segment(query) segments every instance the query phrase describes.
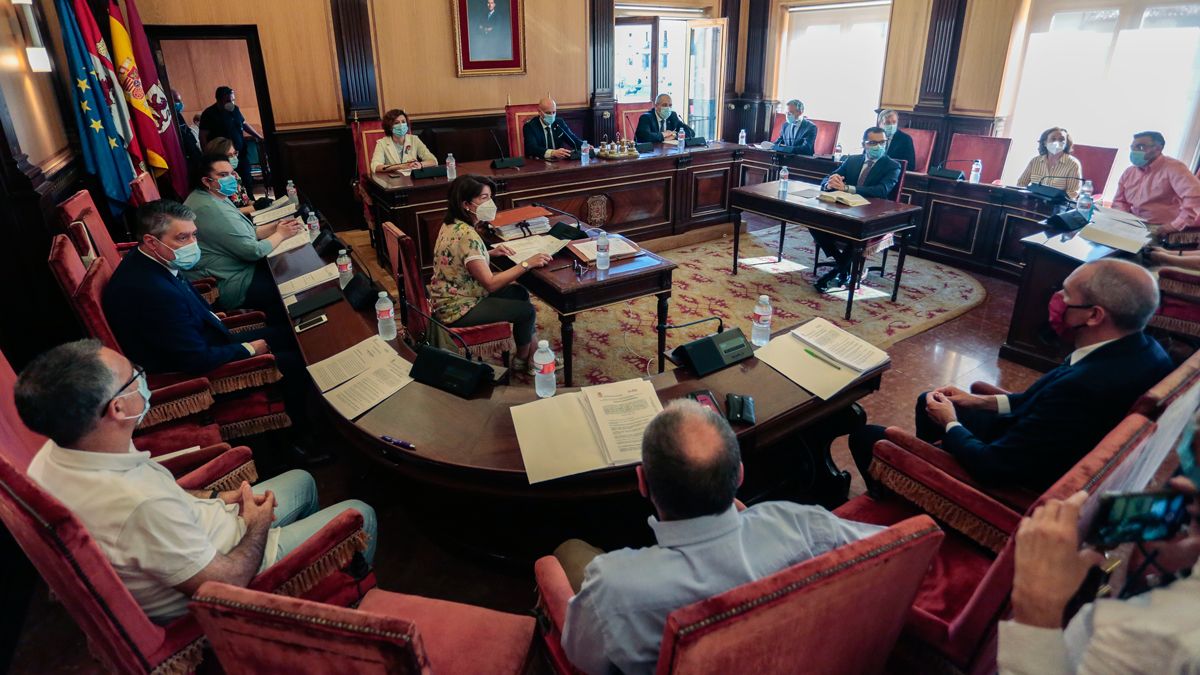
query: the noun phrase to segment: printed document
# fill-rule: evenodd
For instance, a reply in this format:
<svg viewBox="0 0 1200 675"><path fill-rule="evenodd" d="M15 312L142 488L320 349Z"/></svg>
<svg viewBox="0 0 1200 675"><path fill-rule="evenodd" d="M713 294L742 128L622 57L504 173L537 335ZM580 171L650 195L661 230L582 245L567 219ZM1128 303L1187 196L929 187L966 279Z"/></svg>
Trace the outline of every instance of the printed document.
<svg viewBox="0 0 1200 675"><path fill-rule="evenodd" d="M278 285L279 291L281 296L291 295L299 293L324 283L338 279L338 272L336 264L331 263L323 267L290 280Z"/></svg>
<svg viewBox="0 0 1200 675"><path fill-rule="evenodd" d="M281 242L268 254L268 258L276 257L286 252L300 248L310 243L310 238L308 230L305 227L296 234Z"/></svg>
<svg viewBox="0 0 1200 675"><path fill-rule="evenodd" d="M1137 253L1150 242L1151 234L1148 228L1134 216L1118 210L1097 208L1093 214L1091 222L1080 231L1080 236L1093 242L1131 253Z"/></svg>
<svg viewBox="0 0 1200 675"><path fill-rule="evenodd" d="M515 263L520 263L538 253L543 253L553 256L570 242L546 235L536 235L508 241L503 243L515 252L507 257ZM494 244L494 249L502 244Z"/></svg>
<svg viewBox="0 0 1200 675"><path fill-rule="evenodd" d="M861 376L862 372L872 369L889 361L886 352L846 332L823 319L816 318L788 333L772 339L767 345L756 350L755 356L795 383L823 400L831 398Z"/></svg>
<svg viewBox="0 0 1200 675"><path fill-rule="evenodd" d="M251 218L252 222L257 226L262 225L287 217L291 216L297 212L297 205L289 203L277 207L273 207L254 213Z"/></svg>
<svg viewBox="0 0 1200 675"><path fill-rule="evenodd" d="M650 420L663 408L649 380L630 380L585 388L581 390L602 441L601 446L610 465L640 461L642 435Z"/></svg>
<svg viewBox="0 0 1200 675"><path fill-rule="evenodd" d="M640 250L630 242L621 237L609 236L610 250L610 259L629 256L637 254ZM596 243L594 239L573 242L572 248L585 262L593 262L596 258Z"/></svg>
<svg viewBox="0 0 1200 675"><path fill-rule="evenodd" d="M886 352L840 328L823 318L817 317L793 329L790 334L815 350L839 363L861 372L875 368L887 362L889 358Z"/></svg>
<svg viewBox="0 0 1200 675"><path fill-rule="evenodd" d="M396 355L396 351L377 335L373 335L358 344L335 355L308 366L308 371L321 392L327 391L376 366L385 364Z"/></svg>
<svg viewBox="0 0 1200 675"><path fill-rule="evenodd" d="M326 400L341 414L348 419L353 420L392 395L392 394L413 381L410 376L411 364L394 352L392 358L377 364L330 391L324 393Z"/></svg>

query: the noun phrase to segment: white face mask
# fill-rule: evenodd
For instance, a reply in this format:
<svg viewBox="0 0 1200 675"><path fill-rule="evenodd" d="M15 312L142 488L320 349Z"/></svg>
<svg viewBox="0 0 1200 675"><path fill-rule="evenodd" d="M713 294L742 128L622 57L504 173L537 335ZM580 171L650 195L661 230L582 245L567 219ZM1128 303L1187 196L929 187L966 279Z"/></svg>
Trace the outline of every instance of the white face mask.
<svg viewBox="0 0 1200 675"><path fill-rule="evenodd" d="M1046 147L1047 151L1051 154L1058 154L1062 152L1065 148L1065 142L1061 141L1051 141L1046 143Z"/></svg>
<svg viewBox="0 0 1200 675"><path fill-rule="evenodd" d="M497 214L497 206L490 197L488 200L476 207L475 215L478 222L489 222L493 221Z"/></svg>

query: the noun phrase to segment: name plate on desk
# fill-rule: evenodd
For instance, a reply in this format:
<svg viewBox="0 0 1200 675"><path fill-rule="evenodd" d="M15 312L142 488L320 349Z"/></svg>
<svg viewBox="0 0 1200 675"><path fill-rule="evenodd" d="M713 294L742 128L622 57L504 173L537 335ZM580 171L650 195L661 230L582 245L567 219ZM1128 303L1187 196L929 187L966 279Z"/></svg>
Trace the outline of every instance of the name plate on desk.
<svg viewBox="0 0 1200 675"><path fill-rule="evenodd" d="M692 371L696 376L701 377L753 356L753 347L738 327L713 335L707 336L677 347L672 354L672 360Z"/></svg>

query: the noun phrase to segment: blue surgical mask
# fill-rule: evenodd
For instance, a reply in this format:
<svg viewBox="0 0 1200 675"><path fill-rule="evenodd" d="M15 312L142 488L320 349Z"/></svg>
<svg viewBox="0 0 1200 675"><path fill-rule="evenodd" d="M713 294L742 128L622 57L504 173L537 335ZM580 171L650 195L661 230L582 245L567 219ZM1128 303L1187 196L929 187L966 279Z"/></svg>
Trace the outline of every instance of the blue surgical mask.
<svg viewBox="0 0 1200 675"><path fill-rule="evenodd" d="M1192 481L1194 485L1200 487L1200 466L1198 466L1192 444L1196 429L1194 423L1188 423L1176 446L1176 453L1182 475Z"/></svg>
<svg viewBox="0 0 1200 675"><path fill-rule="evenodd" d="M1134 150L1129 153L1130 163L1137 167L1144 167L1148 162L1145 151L1139 151Z"/></svg>
<svg viewBox="0 0 1200 675"><path fill-rule="evenodd" d="M672 110L670 106L658 108L658 114L660 118L665 120L670 117Z"/></svg>
<svg viewBox="0 0 1200 675"><path fill-rule="evenodd" d="M239 160L239 156L235 155L227 159L230 163L232 168L236 170L238 168Z"/></svg>
<svg viewBox="0 0 1200 675"><path fill-rule="evenodd" d="M184 104L180 101L175 101L174 106L175 112L182 113L184 109Z"/></svg>
<svg viewBox="0 0 1200 675"><path fill-rule="evenodd" d="M168 265L178 270L184 271L189 270L196 266L200 259L201 253L198 242L194 241L173 251L175 257L173 261L168 262Z"/></svg>
<svg viewBox="0 0 1200 675"><path fill-rule="evenodd" d="M125 417L125 419L135 419L135 426L140 424L150 409L151 391L147 383L145 374L141 374L137 379L137 383L138 387L137 392L142 398L144 402L144 406L142 410L135 418ZM121 396L127 396L136 392L129 392Z"/></svg>
<svg viewBox="0 0 1200 675"><path fill-rule="evenodd" d="M874 161L879 159L885 155L885 148L882 146L867 146L865 149L865 154L867 158Z"/></svg>
<svg viewBox="0 0 1200 675"><path fill-rule="evenodd" d="M543 114L542 116L544 123L548 126L553 125L556 119L556 114Z"/></svg>
<svg viewBox="0 0 1200 675"><path fill-rule="evenodd" d="M793 114L789 112L785 114L785 119L788 124L795 124L799 120L799 116Z"/></svg>
<svg viewBox="0 0 1200 675"><path fill-rule="evenodd" d="M886 124L881 127L884 131L886 135L890 138L894 135L897 130L898 125L894 124Z"/></svg>
<svg viewBox="0 0 1200 675"><path fill-rule="evenodd" d="M392 132L395 137L403 137L409 133L409 127L407 123L400 123L393 126Z"/></svg>
<svg viewBox="0 0 1200 675"><path fill-rule="evenodd" d="M237 192L237 177L234 173L218 179L218 188L220 193L225 196L234 196Z"/></svg>

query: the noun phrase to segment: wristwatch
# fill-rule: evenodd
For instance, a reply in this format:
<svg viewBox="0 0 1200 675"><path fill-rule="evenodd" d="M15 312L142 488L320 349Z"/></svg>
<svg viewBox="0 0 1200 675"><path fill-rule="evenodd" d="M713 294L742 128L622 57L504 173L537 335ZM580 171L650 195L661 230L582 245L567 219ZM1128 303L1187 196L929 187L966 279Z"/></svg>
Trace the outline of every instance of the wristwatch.
<svg viewBox="0 0 1200 675"><path fill-rule="evenodd" d="M527 261L522 261L520 264L523 269L528 270L530 267Z"/></svg>

